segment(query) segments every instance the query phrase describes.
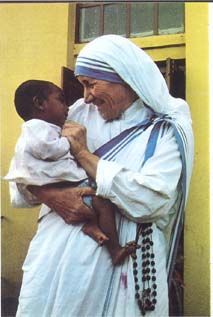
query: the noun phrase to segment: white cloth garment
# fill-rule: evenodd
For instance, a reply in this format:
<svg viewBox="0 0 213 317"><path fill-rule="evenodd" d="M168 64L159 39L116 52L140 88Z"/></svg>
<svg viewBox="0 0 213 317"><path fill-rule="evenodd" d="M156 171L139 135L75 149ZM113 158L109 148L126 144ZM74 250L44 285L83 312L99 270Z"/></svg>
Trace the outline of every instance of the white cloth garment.
<svg viewBox="0 0 213 317"><path fill-rule="evenodd" d="M23 267L24 274L17 315L21 317L140 317L140 312L135 297L135 289L132 257L127 258L122 266L112 267L110 256L105 247L99 247L96 242L84 234L81 230L82 225L73 226L66 224L56 213L52 212L45 217L38 226L38 230L30 245ZM167 230L176 213L176 203L178 195L178 183L180 178L182 166L180 156L172 127L164 131L158 139L154 155L142 166L146 146L151 130L151 126L121 150L112 162L102 159L98 163L96 182L97 182L97 194L114 202L121 210L115 214L120 243L123 245L127 242L135 239L137 222L153 222L153 236L157 282L157 303L154 311L147 312L145 316L168 316L168 293L166 263L168 240ZM88 148L92 152L121 132L150 117L150 110L143 104L142 99L155 111L167 114L184 130L187 148L187 184L189 184L192 166L193 152L193 137L191 127L191 120L187 104L183 101L175 99L170 96L161 76L145 53L133 46L129 41L118 36L103 36L87 45L80 54L107 62L138 94L140 98L125 111L120 119L109 122L104 121L93 104L85 104L82 98L70 108L69 118L82 124L87 127ZM138 250L138 258L142 255Z"/></svg>
<svg viewBox="0 0 213 317"><path fill-rule="evenodd" d="M111 264L111 260L105 247L100 247L90 238L81 232L81 225L77 226L67 225L56 213L49 213L39 225L37 234L31 242L27 257L23 267L24 273L18 316L42 316L87 317L112 316L119 317L140 316L137 304L135 301L132 259L130 258L121 266L113 268ZM176 212L170 208L175 202L177 194L175 190L180 175L181 165L177 148L171 128L157 144L156 155L147 162L142 170L140 168L150 129L143 133L137 139L121 152L115 163L101 160L99 164L97 180L99 194L110 198L121 207L128 218L116 214L120 240L122 245L134 239L136 234L136 224L128 219L151 221L156 222L153 236L156 260L158 293L156 311L146 315L168 316L168 300L165 263L167 244L162 230L156 227L157 222L163 229L169 221L170 214ZM81 100L69 109L72 119L87 126L88 142L89 149L93 151L120 132L136 124L139 117L143 120L149 115L149 110L143 107L141 101L138 101L124 113L121 119L107 123L101 118L93 105L87 105ZM104 168L104 163L112 166ZM93 128L96 121L96 129Z"/></svg>
<svg viewBox="0 0 213 317"><path fill-rule="evenodd" d="M191 123L191 118L189 108L186 102L182 99L172 97L169 93L168 88L164 79L156 64L152 60L144 51L125 38L117 35L106 35L95 39L86 45L81 51L78 56L80 66L81 64L81 58L84 58L107 63L137 94L154 112L162 114L167 114L172 118L178 129L180 129L184 135L186 144L185 150L187 166L187 191L186 196L187 198L193 163L194 151L194 141Z"/></svg>
<svg viewBox="0 0 213 317"><path fill-rule="evenodd" d="M39 185L37 186L65 181L76 182L87 178L85 171L77 165L73 157L70 153L70 147L69 142L66 137L61 137L61 128L53 124L37 119L33 119L23 123L21 133L16 144L14 157L12 159L8 173L4 179L10 181L10 192L11 204L15 207L28 207L33 206L39 203L35 196L32 195L26 188L27 185Z"/></svg>

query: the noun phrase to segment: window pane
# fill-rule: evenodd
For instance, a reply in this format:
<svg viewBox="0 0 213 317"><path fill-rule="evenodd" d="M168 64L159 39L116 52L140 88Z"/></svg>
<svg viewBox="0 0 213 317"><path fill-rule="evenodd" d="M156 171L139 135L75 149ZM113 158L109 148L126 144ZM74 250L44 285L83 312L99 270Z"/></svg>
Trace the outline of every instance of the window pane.
<svg viewBox="0 0 213 317"><path fill-rule="evenodd" d="M82 42L89 41L100 35L99 31L100 29L100 7L98 6L94 7L82 8L80 10L80 18L79 37L79 41Z"/></svg>
<svg viewBox="0 0 213 317"><path fill-rule="evenodd" d="M159 3L159 34L161 34L180 33L184 31L184 23L183 19L184 13L184 3L180 3L176 2L174 3Z"/></svg>
<svg viewBox="0 0 213 317"><path fill-rule="evenodd" d="M131 3L131 17L130 36L133 37L148 36L153 34L153 3Z"/></svg>
<svg viewBox="0 0 213 317"><path fill-rule="evenodd" d="M125 4L111 4L109 5L105 5L104 8L104 34L117 34L125 36L126 34L126 8Z"/></svg>

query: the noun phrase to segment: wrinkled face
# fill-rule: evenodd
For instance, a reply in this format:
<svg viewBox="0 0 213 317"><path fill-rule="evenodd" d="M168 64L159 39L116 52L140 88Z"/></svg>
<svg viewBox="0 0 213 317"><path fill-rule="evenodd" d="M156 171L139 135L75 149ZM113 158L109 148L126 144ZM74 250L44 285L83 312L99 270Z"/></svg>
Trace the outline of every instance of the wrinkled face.
<svg viewBox="0 0 213 317"><path fill-rule="evenodd" d="M61 127L63 126L67 117L68 113L68 107L65 101L65 99L63 91L58 87L53 85L53 86L50 93L47 98L47 99L44 100L42 104L44 109L44 118L46 122L52 123Z"/></svg>
<svg viewBox="0 0 213 317"><path fill-rule="evenodd" d="M119 118L124 110L129 107L130 103L126 100L129 100L129 90L126 85L122 84L107 82L108 81L99 80L84 76L78 76L78 79L84 88L84 98L86 103L92 103L96 105L100 114L105 120L110 121Z"/></svg>

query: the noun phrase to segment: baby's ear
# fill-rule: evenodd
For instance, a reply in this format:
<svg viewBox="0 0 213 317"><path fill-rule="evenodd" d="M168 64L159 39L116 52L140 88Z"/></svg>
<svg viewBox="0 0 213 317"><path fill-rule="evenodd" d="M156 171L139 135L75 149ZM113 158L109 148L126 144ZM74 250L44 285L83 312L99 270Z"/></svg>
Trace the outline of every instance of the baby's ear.
<svg viewBox="0 0 213 317"><path fill-rule="evenodd" d="M44 106L43 102L39 97L35 96L33 98L33 102L34 106L37 111L44 111Z"/></svg>

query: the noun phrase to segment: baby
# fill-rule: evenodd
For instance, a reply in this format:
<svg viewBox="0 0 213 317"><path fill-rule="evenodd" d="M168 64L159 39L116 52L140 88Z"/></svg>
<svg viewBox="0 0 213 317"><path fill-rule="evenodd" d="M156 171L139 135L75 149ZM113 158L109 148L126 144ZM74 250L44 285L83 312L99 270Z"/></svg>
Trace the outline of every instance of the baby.
<svg viewBox="0 0 213 317"><path fill-rule="evenodd" d="M26 200L31 204L38 201L27 189L27 185L35 185L40 186L52 183L58 183L75 186L89 186L88 177L84 170L77 164L70 152L70 144L66 137L61 136L62 129L68 114L68 107L65 101L63 91L57 86L51 82L40 80L28 80L20 85L15 92L15 104L16 110L20 117L25 121L22 126L22 131L15 148L15 154L11 162L9 171L5 178L17 186L17 191L21 192ZM116 206L109 201L96 196L94 198L96 207L93 219L85 223L82 228L83 232L91 237L101 245L105 244L111 256L113 265L118 265L122 263L126 257L135 251L136 246L134 241L128 243L123 247L120 246L115 222L115 214ZM92 209L92 198L89 196L83 198L84 202Z"/></svg>

